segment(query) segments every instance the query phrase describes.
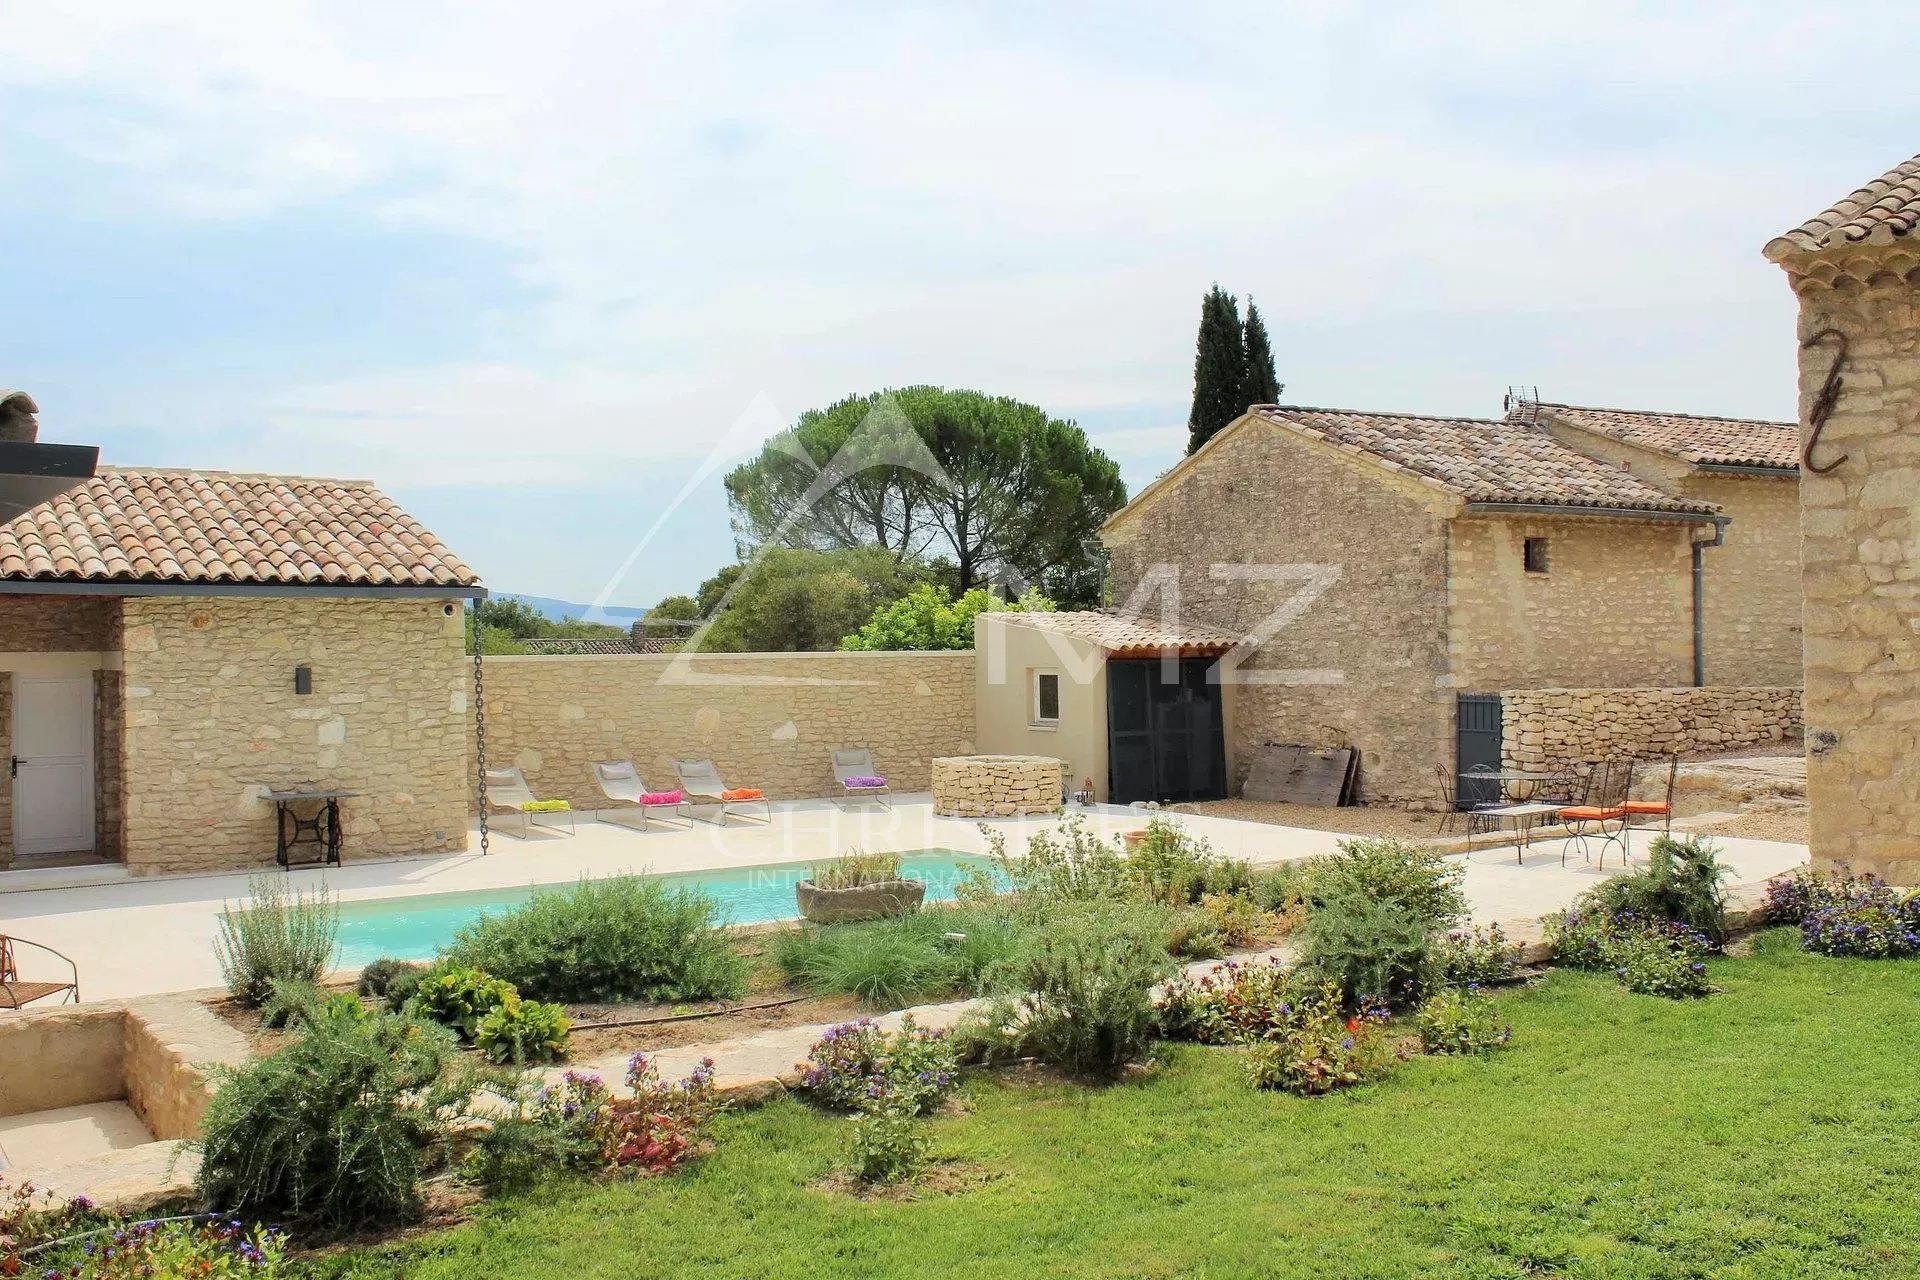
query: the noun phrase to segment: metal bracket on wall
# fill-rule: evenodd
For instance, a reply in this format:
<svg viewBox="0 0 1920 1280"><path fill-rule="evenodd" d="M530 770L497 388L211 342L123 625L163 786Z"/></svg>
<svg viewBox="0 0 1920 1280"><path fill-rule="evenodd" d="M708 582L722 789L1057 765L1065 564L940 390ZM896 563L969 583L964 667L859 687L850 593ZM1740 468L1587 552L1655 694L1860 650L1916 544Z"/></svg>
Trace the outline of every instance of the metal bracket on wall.
<svg viewBox="0 0 1920 1280"><path fill-rule="evenodd" d="M1837 340L1834 359L1809 411L1810 433L1801 453L1801 464L1804 469L1815 474L1827 474L1847 460L1848 455L1844 453L1825 466L1816 465L1811 458L1819 442L1822 431L1835 408L1843 385L1840 370L1847 354L1848 342L1846 335L1837 329L1829 327L1812 334L1801 342L1801 349L1808 349L1830 336Z"/></svg>

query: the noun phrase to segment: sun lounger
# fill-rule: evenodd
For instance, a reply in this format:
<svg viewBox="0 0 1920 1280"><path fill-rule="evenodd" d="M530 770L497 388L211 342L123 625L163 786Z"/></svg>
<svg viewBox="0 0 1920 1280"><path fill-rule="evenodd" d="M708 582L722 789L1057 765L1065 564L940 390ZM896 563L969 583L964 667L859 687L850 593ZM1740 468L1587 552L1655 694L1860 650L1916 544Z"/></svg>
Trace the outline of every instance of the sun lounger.
<svg viewBox="0 0 1920 1280"><path fill-rule="evenodd" d="M683 790L659 792L649 789L639 777L634 762L630 760L592 762L590 767L600 791L615 808L637 810L640 816L639 829L645 830L652 815L663 809L691 824L691 817Z"/></svg>
<svg viewBox="0 0 1920 1280"><path fill-rule="evenodd" d="M485 797L490 813L514 813L521 817L521 829L516 838L526 839L534 825L541 825L557 830L559 818L565 818L567 834L575 834L574 818L568 802L561 800L541 800L533 794L521 770L516 767L487 769L485 779Z"/></svg>
<svg viewBox="0 0 1920 1280"><path fill-rule="evenodd" d="M860 800L874 800L891 809L887 779L879 773L869 748L835 748L831 753L832 771L842 790L841 801Z"/></svg>
<svg viewBox="0 0 1920 1280"><path fill-rule="evenodd" d="M728 815L736 811L736 806L758 804L764 807L766 821L771 822L771 808L762 790L755 788L730 788L721 778L712 762L706 759L675 759L673 763L677 778L689 804L719 806L718 822L724 822Z"/></svg>

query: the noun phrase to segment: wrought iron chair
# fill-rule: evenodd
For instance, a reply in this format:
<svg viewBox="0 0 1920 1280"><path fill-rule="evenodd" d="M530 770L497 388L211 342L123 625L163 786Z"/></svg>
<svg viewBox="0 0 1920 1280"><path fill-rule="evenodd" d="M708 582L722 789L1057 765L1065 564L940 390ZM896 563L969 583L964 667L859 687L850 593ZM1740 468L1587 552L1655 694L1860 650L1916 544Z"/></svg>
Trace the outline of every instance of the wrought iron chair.
<svg viewBox="0 0 1920 1280"><path fill-rule="evenodd" d="M1628 861L1628 849L1625 836L1627 813L1624 803L1631 773L1631 762L1607 761L1594 766L1588 777L1587 790L1583 803L1563 808L1560 817L1568 828L1570 841L1579 848L1585 861L1595 861L1603 868L1607 845L1619 846L1623 865ZM1599 841L1596 855L1590 842Z"/></svg>
<svg viewBox="0 0 1920 1280"><path fill-rule="evenodd" d="M80 999L77 966L69 957L44 945L0 934L0 1009L19 1010L29 1003L65 993L65 1003L78 1003ZM64 981L29 981L21 979L18 968L16 948L27 948L55 959L68 968L68 978Z"/></svg>
<svg viewBox="0 0 1920 1280"><path fill-rule="evenodd" d="M1490 829L1491 823L1475 816L1482 811L1500 806L1498 798L1490 801L1466 802L1461 794L1452 772L1445 764L1436 764L1436 770L1442 803L1441 834L1451 832L1456 818L1465 815L1468 836Z"/></svg>
<svg viewBox="0 0 1920 1280"><path fill-rule="evenodd" d="M1636 818L1659 818L1661 834L1670 834L1672 817L1673 797L1677 775L1678 756L1668 757L1664 789L1661 800L1636 800L1631 798L1631 778L1633 765L1629 765L1629 776L1623 806L1626 810L1628 826L1633 826Z"/></svg>

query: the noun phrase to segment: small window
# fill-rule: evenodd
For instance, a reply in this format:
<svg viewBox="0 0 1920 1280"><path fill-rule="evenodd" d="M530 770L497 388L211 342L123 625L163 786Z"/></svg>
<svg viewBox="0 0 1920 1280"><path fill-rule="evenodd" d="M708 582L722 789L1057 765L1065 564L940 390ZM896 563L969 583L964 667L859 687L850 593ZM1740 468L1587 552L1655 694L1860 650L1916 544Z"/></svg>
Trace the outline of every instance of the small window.
<svg viewBox="0 0 1920 1280"><path fill-rule="evenodd" d="M1549 571L1549 550L1548 539L1544 537L1529 537L1524 540L1523 558L1525 571L1529 573L1544 574Z"/></svg>
<svg viewBox="0 0 1920 1280"><path fill-rule="evenodd" d="M1033 672L1032 684L1033 700L1033 712L1032 723L1036 725L1057 725L1059 718L1059 675L1055 672Z"/></svg>

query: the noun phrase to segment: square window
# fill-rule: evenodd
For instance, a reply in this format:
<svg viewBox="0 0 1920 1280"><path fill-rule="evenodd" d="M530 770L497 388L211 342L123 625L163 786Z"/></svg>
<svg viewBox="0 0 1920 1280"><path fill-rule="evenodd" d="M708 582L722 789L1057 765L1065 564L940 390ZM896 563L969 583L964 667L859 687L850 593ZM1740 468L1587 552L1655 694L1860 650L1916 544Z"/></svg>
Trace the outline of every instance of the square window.
<svg viewBox="0 0 1920 1280"><path fill-rule="evenodd" d="M1059 694L1059 676L1057 672L1035 671L1032 678L1032 723L1039 725L1053 725L1058 723L1060 703Z"/></svg>
<svg viewBox="0 0 1920 1280"><path fill-rule="evenodd" d="M1523 550L1523 559L1525 571L1529 573L1544 574L1549 571L1548 539L1544 537L1529 537L1524 539Z"/></svg>

